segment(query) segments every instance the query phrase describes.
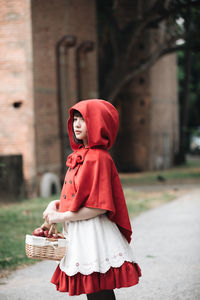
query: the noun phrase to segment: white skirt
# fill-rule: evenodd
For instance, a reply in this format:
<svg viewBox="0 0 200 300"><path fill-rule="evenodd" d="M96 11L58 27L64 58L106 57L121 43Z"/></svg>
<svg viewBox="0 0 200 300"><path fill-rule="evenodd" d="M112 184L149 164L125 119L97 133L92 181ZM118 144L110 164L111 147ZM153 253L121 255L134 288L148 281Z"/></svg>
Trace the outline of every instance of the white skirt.
<svg viewBox="0 0 200 300"><path fill-rule="evenodd" d="M109 218L105 215L101 215L91 219L66 223L64 227L67 225L67 249L66 254L60 262L60 269L69 276L73 276L79 272L84 275L88 275L94 272L106 273L111 267L120 267L125 261L134 262L132 250L129 244L125 238L121 233L115 223L109 220Z"/></svg>

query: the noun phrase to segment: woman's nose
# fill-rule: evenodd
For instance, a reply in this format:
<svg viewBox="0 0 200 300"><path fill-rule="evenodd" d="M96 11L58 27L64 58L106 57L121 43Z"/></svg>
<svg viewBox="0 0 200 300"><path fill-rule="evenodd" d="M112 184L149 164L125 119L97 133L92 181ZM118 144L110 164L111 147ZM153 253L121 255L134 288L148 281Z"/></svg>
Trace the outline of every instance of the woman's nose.
<svg viewBox="0 0 200 300"><path fill-rule="evenodd" d="M75 127L80 127L80 120L76 120L75 125Z"/></svg>

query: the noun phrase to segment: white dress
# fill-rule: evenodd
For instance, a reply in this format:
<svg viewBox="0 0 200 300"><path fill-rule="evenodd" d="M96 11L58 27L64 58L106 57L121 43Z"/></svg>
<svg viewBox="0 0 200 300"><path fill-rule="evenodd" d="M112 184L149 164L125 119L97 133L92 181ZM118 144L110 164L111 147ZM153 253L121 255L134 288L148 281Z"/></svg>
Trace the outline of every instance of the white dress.
<svg viewBox="0 0 200 300"><path fill-rule="evenodd" d="M110 221L106 214L104 214L91 219L79 221L69 222L64 226L64 234L67 239L67 249L66 254L60 262L60 269L69 276L73 276L79 272L84 275L88 275L94 272L106 273L111 267L120 267L125 261L130 262L134 262L132 250L129 244L123 235L122 235L117 226L114 222Z"/></svg>

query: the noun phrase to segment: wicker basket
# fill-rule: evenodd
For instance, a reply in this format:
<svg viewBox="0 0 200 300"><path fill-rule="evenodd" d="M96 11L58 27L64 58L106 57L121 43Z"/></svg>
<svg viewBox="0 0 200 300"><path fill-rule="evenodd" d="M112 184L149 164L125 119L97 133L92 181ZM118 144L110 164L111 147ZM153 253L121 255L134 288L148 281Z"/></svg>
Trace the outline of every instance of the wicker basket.
<svg viewBox="0 0 200 300"><path fill-rule="evenodd" d="M58 260L58 261L62 259L66 252L66 239L41 237L32 235L26 235L26 237L25 248L27 257L34 259L51 260Z"/></svg>

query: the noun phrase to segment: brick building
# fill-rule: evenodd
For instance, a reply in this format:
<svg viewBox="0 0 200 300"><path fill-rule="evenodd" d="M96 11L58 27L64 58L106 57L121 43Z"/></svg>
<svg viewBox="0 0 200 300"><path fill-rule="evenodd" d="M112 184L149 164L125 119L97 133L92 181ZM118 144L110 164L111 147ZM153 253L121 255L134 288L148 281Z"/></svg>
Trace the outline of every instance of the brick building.
<svg viewBox="0 0 200 300"><path fill-rule="evenodd" d="M97 97L96 35L95 2L90 0L81 1L51 0L51 6L48 1L34 0L22 0L14 1L0 0L0 23L0 62L1 92L0 96L1 106L1 115L0 124L1 128L0 139L0 155L23 155L23 169L27 192L31 195L38 193L41 176L48 172L55 173L61 180L65 166L66 151L63 146L66 142L66 134L67 110L75 102L78 97L85 98L93 98ZM77 68L79 75L77 79Z"/></svg>
<svg viewBox="0 0 200 300"><path fill-rule="evenodd" d="M0 0L0 73L1 85L0 89L1 113L0 124L1 128L0 137L0 156L22 155L23 171L27 195L38 195L40 188L40 184L47 172L56 177L49 177L54 182L62 180L65 172L65 161L70 149L68 144L66 123L68 108L79 99L98 98L98 82L96 12L95 1L91 0L50 0L51 6L48 0ZM121 99L117 105L121 115L121 127L116 147L113 153L124 171L143 170L169 167L172 163L178 140L177 134L178 130L175 56L171 55L162 59L148 72L141 76L131 84L127 93ZM118 147L120 142L120 152Z"/></svg>

